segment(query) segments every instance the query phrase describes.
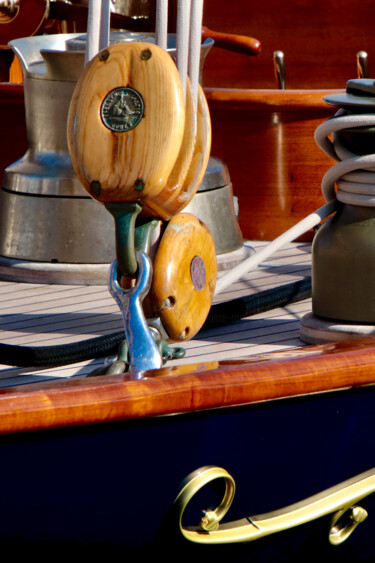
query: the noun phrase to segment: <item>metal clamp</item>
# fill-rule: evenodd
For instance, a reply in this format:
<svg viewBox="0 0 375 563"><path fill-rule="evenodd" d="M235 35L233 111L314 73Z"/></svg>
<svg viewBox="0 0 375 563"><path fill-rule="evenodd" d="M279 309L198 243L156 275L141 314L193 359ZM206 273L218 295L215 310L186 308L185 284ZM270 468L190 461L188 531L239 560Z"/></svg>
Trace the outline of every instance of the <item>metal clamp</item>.
<svg viewBox="0 0 375 563"><path fill-rule="evenodd" d="M343 543L367 516L366 510L355 504L375 491L375 468L311 497L282 509L258 516L246 517L237 521L220 524L220 520L224 517L229 508L234 497L235 489L235 484L233 479L224 468L207 466L200 469L188 476L174 504L177 514L180 531L185 538L193 542L203 544L215 544L234 543L252 541L271 534L292 528L314 520L318 518L332 514L332 519L328 537L330 544L337 545ZM200 489L212 481L219 478L224 479L226 487L222 501L216 509L204 512L199 527L184 527L182 521L184 512L188 504Z"/></svg>
<svg viewBox="0 0 375 563"><path fill-rule="evenodd" d="M109 281L109 289L111 294L118 304L123 316L125 335L128 345L129 367L129 371L143 371L162 367L162 358L158 347L151 333L145 318L142 307L142 301L149 291L151 285L152 273L152 266L151 261L145 253L140 251L136 251L136 256L138 267L136 282L135 286L129 290L125 290L119 286L117 261L113 262L110 270Z"/></svg>

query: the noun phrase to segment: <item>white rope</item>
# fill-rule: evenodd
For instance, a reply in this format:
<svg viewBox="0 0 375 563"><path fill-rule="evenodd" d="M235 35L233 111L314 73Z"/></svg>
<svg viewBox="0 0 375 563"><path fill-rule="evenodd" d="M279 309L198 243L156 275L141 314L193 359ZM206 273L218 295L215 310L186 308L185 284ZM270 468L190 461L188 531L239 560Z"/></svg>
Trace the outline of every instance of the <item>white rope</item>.
<svg viewBox="0 0 375 563"><path fill-rule="evenodd" d="M156 14L155 37L155 43L163 49L167 50L168 42L168 0L156 0Z"/></svg>
<svg viewBox="0 0 375 563"><path fill-rule="evenodd" d="M85 65L101 50L108 46L110 41L110 20L111 4L110 0L89 0L88 12L86 44L85 61Z"/></svg>
<svg viewBox="0 0 375 563"><path fill-rule="evenodd" d="M102 0L101 13L100 23L99 42L99 50L102 50L109 46L110 40L110 11L111 13L110 6L110 0Z"/></svg>
<svg viewBox="0 0 375 563"><path fill-rule="evenodd" d="M192 0L191 6L190 27L189 57L188 72L190 78L193 104L195 111L197 110L198 92L198 88L200 68L201 42L202 34L203 3L203 0Z"/></svg>
<svg viewBox="0 0 375 563"><path fill-rule="evenodd" d="M100 25L101 13L101 0L90 0L88 8L87 33L86 45L85 60L85 65L96 55L99 50Z"/></svg>
<svg viewBox="0 0 375 563"><path fill-rule="evenodd" d="M337 200L347 204L367 206L375 206L375 154L357 155L346 148L339 140L338 133L342 130L349 130L353 128L375 126L375 114L345 115L343 110L339 110L335 117L327 120L316 129L314 137L317 144L327 155L339 162L327 171L322 181L322 193L328 203L298 223L261 250L248 258L217 280L215 294L217 294L255 268L263 261L282 247L318 224L335 211ZM339 188L336 194L335 184ZM328 137L332 135L332 140Z"/></svg>
<svg viewBox="0 0 375 563"><path fill-rule="evenodd" d="M176 46L177 66L181 81L184 94L186 97L186 89L188 66L188 54L189 36L190 22L191 0L178 0L177 9L176 38Z"/></svg>
<svg viewBox="0 0 375 563"><path fill-rule="evenodd" d="M336 198L342 202L360 205L374 206L371 184L375 185L375 154L357 155L346 148L339 140L337 133L341 131L359 127L375 126L375 114L344 115L341 109L335 116L322 124L316 129L314 137L317 144L326 154L340 162L327 171L322 180L322 193L327 202ZM335 185L339 187L336 195ZM332 134L332 141L328 136ZM366 188L366 184L371 187Z"/></svg>
<svg viewBox="0 0 375 563"><path fill-rule="evenodd" d="M215 294L222 292L226 288L233 283L237 281L247 273L252 270L257 268L259 264L269 257L275 252L307 231L319 224L322 220L330 215L335 211L336 205L336 201L331 201L320 208L313 213L309 215L291 228L275 239L265 247L248 258L223 275L216 283Z"/></svg>

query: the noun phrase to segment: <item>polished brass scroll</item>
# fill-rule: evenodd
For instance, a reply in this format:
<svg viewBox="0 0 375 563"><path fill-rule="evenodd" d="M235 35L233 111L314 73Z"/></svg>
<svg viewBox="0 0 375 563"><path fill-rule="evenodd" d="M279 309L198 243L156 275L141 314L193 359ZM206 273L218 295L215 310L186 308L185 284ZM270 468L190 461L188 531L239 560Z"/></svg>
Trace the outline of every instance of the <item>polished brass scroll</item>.
<svg viewBox="0 0 375 563"><path fill-rule="evenodd" d="M189 475L175 501L175 506L179 519L179 527L183 536L192 542L204 544L215 544L232 543L252 541L271 534L292 528L312 521L324 516L332 515L332 519L328 537L330 544L337 545L343 543L351 534L359 523L363 522L367 516L366 510L355 504L375 491L375 468L363 473L302 501L279 510L227 523L220 523L230 507L235 493L235 481L225 469L212 466L206 466ZM224 479L225 485L225 491L219 506L213 510L204 511L199 527L185 527L182 522L184 511L189 503L199 490L216 479Z"/></svg>

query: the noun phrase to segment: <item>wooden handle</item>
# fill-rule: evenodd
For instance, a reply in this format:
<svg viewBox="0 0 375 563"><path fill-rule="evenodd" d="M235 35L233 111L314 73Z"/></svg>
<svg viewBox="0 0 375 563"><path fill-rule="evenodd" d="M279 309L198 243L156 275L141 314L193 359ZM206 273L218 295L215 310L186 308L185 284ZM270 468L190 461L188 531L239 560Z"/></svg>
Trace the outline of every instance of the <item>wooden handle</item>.
<svg viewBox="0 0 375 563"><path fill-rule="evenodd" d="M185 126L185 106L181 83L175 64L168 53L154 44L133 42L112 45L92 59L83 72L73 95L68 118L68 145L74 169L83 186L93 197L103 203L108 202L138 201L145 206L164 191L168 180L180 152ZM164 218L161 208L160 217Z"/></svg>
<svg viewBox="0 0 375 563"><path fill-rule="evenodd" d="M202 26L202 41L208 38L212 38L215 42L216 46L235 52L251 55L256 55L260 53L261 49L261 45L260 41L254 38L246 36L223 33L212 30Z"/></svg>

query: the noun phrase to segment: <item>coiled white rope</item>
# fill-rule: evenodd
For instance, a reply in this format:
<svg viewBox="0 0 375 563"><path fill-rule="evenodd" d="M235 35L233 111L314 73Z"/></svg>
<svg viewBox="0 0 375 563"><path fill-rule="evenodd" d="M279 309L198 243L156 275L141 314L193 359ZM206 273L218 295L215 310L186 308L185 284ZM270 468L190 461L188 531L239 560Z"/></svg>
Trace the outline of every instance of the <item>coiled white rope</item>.
<svg viewBox="0 0 375 563"><path fill-rule="evenodd" d="M314 137L317 144L327 155L339 162L324 175L322 182L322 193L327 202L336 198L341 202L356 205L375 206L375 154L358 155L348 150L340 141L337 133L343 130L348 130L352 128L375 126L375 114L343 115L344 111L340 110L335 117L326 121L316 129ZM332 133L332 141L328 138ZM336 183L338 188L337 194L335 187Z"/></svg>
<svg viewBox="0 0 375 563"><path fill-rule="evenodd" d="M216 285L215 294L219 293L250 271L257 268L259 264L286 244L291 242L308 230L316 226L324 219L335 211L337 200L354 205L375 206L375 154L363 155L357 155L348 150L340 141L337 132L353 128L375 126L375 114L345 115L344 110L339 110L333 118L327 120L316 129L314 138L318 146L329 156L338 162L323 177L321 188L327 203L278 237L268 245L236 266L219 278ZM335 184L339 188L336 194Z"/></svg>

